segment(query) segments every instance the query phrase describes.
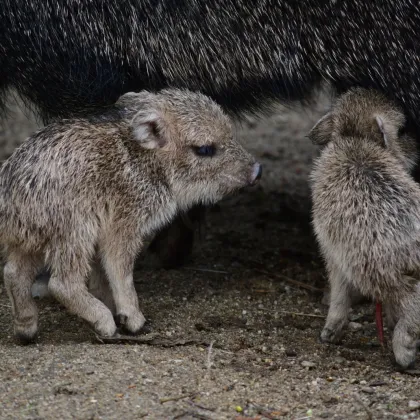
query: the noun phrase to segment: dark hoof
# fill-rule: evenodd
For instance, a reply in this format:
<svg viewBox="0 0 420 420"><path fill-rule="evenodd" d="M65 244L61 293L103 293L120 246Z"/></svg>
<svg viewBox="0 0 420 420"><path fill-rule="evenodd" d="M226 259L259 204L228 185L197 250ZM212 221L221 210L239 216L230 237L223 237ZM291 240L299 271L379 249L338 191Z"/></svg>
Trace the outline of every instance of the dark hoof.
<svg viewBox="0 0 420 420"><path fill-rule="evenodd" d="M27 334L20 332L15 334L15 337L19 344L23 345L27 345L32 344L36 341L37 335L38 334Z"/></svg>
<svg viewBox="0 0 420 420"><path fill-rule="evenodd" d="M415 364L416 366L415 360L410 363L407 367L404 367L400 365L394 360L394 363L396 371L401 373L412 374L412 372L420 372L415 369Z"/></svg>
<svg viewBox="0 0 420 420"><path fill-rule="evenodd" d="M129 330L124 327L124 324L120 325L116 324L120 327L120 332L124 334L125 335L132 336L145 335L151 333L153 330L152 326L150 321L146 320L145 324L138 330L134 332L129 331Z"/></svg>
<svg viewBox="0 0 420 420"><path fill-rule="evenodd" d="M413 362L411 362L405 370L415 370L416 362L414 359Z"/></svg>
<svg viewBox="0 0 420 420"><path fill-rule="evenodd" d="M323 340L322 334L321 332L318 336L318 343L323 344L331 344L330 342L324 339Z"/></svg>
<svg viewBox="0 0 420 420"><path fill-rule="evenodd" d="M147 320L146 321L145 323L139 332L138 334L148 334L152 332L153 332L153 327L151 321Z"/></svg>
<svg viewBox="0 0 420 420"><path fill-rule="evenodd" d="M122 314L116 314L118 315L114 316L114 320L117 326L120 327L124 327L127 321L127 316Z"/></svg>
<svg viewBox="0 0 420 420"><path fill-rule="evenodd" d="M341 341L341 337L337 337L334 331L329 329L323 329L319 335L318 337L318 341L323 344L339 344Z"/></svg>

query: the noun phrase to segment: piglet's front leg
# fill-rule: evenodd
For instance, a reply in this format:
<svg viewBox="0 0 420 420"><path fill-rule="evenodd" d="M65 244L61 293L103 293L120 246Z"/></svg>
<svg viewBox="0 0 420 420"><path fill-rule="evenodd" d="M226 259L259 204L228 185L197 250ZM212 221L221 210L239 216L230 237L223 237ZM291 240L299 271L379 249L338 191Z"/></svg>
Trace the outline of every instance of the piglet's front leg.
<svg viewBox="0 0 420 420"><path fill-rule="evenodd" d="M117 325L121 326L125 331L135 334L141 330L146 320L139 308L138 296L134 284L133 275L135 259L139 249L141 248L142 242L139 236L137 229L127 227L122 223L115 223L113 229L109 231L106 237L99 243L99 253L101 256L101 261L107 276L115 305L115 314Z"/></svg>

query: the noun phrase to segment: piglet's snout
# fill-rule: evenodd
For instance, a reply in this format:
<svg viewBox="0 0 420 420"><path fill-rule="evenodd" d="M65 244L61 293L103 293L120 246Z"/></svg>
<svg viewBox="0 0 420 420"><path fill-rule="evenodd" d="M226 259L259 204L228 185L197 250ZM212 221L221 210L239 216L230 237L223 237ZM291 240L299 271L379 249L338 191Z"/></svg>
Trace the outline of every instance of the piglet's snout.
<svg viewBox="0 0 420 420"><path fill-rule="evenodd" d="M250 185L254 185L257 184L260 179L262 175L262 165L258 162L253 165L250 178Z"/></svg>

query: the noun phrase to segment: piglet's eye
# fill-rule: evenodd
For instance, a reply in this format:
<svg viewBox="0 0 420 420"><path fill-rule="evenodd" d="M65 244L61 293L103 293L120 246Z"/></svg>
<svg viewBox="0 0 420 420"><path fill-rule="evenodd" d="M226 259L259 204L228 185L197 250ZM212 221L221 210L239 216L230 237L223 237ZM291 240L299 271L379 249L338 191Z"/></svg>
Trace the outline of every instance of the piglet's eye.
<svg viewBox="0 0 420 420"><path fill-rule="evenodd" d="M199 156L208 157L214 156L216 152L216 150L215 146L211 145L204 145L206 146L196 147L198 146L193 147L194 152Z"/></svg>

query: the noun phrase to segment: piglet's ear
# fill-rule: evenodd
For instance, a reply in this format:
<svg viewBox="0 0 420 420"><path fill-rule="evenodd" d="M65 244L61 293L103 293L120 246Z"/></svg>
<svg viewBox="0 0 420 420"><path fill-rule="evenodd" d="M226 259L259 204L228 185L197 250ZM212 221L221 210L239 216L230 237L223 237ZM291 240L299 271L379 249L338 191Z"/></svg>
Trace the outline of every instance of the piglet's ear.
<svg viewBox="0 0 420 420"><path fill-rule="evenodd" d="M389 136L385 125L384 120L381 116L375 116L375 121L380 132L382 137L382 146L386 148L389 144Z"/></svg>
<svg viewBox="0 0 420 420"><path fill-rule="evenodd" d="M124 94L119 97L115 104L118 108L122 108L127 111L131 112L136 109L141 109L140 107L153 101L156 95L148 91L144 90L139 92L128 92Z"/></svg>
<svg viewBox="0 0 420 420"><path fill-rule="evenodd" d="M143 110L136 113L130 122L133 132L134 139L143 147L147 149L156 149L164 147L167 143L167 139L165 133L165 127L163 118L160 116L160 112L149 108L150 109Z"/></svg>
<svg viewBox="0 0 420 420"><path fill-rule="evenodd" d="M116 105L120 107L125 106L129 106L136 102L138 100L139 94L134 92L128 92L120 96L116 102Z"/></svg>
<svg viewBox="0 0 420 420"><path fill-rule="evenodd" d="M149 149L155 149L164 147L167 143L168 137L165 128L165 121L162 113L156 105L157 101L157 95L153 93L144 90L139 92L128 92L124 94L117 100L116 105L121 111L124 117L128 120L131 127L134 139L143 147Z"/></svg>
<svg viewBox="0 0 420 420"><path fill-rule="evenodd" d="M308 135L309 139L316 145L325 145L331 140L331 136L333 131L333 122L331 113L328 113L320 119L311 130Z"/></svg>

